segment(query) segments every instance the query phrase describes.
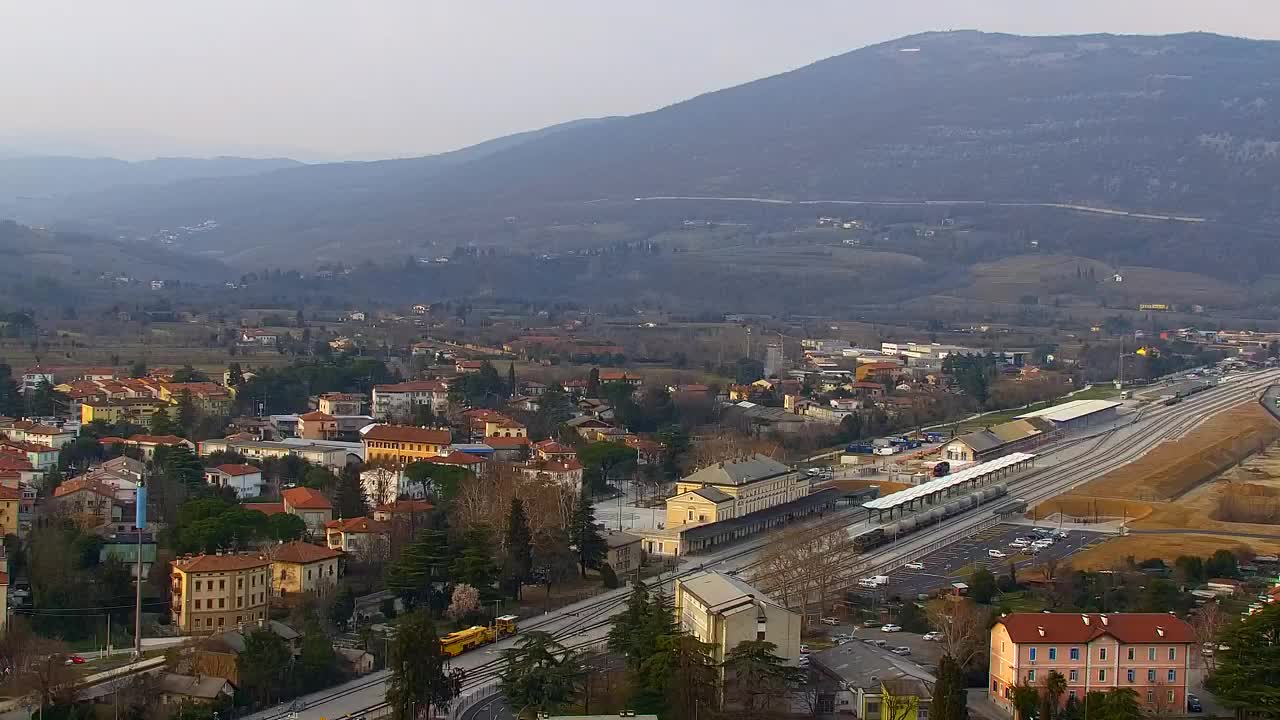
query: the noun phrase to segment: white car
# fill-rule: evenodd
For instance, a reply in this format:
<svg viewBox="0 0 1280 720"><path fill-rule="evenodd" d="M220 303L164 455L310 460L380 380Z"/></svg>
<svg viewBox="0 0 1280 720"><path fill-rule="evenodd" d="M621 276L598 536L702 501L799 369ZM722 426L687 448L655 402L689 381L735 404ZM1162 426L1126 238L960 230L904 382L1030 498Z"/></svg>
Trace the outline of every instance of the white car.
<svg viewBox="0 0 1280 720"><path fill-rule="evenodd" d="M923 570L924 568L923 563L917 561L913 562L906 563L904 567L911 570Z"/></svg>
<svg viewBox="0 0 1280 720"><path fill-rule="evenodd" d="M825 625L834 626L838 626L840 623L839 619L834 617L821 617L821 623Z"/></svg>
<svg viewBox="0 0 1280 720"><path fill-rule="evenodd" d="M898 646L900 647L895 647L890 650L893 654L904 656L911 654L911 649L906 646Z"/></svg>
<svg viewBox="0 0 1280 720"><path fill-rule="evenodd" d="M1020 549L1026 547L1030 544L1020 539L1019 540L1015 540L1009 543L1007 547Z"/></svg>
<svg viewBox="0 0 1280 720"><path fill-rule="evenodd" d="M888 633L899 632L902 630L901 626L894 624L887 624L881 627L881 631Z"/></svg>
<svg viewBox="0 0 1280 720"><path fill-rule="evenodd" d="M923 640L928 641L939 641L943 635L940 632L932 631L931 632L925 633L922 637Z"/></svg>
<svg viewBox="0 0 1280 720"><path fill-rule="evenodd" d="M1007 557L1007 554L999 550L992 549L988 551L988 557L996 559L1002 559Z"/></svg>

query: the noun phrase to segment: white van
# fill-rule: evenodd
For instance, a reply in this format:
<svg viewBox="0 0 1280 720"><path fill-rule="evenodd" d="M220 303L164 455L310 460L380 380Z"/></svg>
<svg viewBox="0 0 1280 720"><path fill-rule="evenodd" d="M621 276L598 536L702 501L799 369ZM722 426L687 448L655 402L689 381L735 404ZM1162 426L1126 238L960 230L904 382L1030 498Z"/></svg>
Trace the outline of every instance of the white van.
<svg viewBox="0 0 1280 720"><path fill-rule="evenodd" d="M988 551L988 557L996 559L1002 559L1007 557L1006 553L999 550L992 549Z"/></svg>

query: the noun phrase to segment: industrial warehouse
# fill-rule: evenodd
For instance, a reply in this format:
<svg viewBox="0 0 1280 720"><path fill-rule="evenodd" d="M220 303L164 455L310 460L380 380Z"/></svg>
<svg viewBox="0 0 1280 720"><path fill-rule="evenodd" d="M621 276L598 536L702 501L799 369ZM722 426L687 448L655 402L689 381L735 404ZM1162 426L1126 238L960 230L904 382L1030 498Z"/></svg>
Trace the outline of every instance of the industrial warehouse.
<svg viewBox="0 0 1280 720"><path fill-rule="evenodd" d="M1013 420L977 431L958 436L944 446L943 458L952 462L982 462L1015 452L1023 451L1058 440L1066 433L1111 422L1117 418L1120 403L1102 400L1076 400L1016 416Z"/></svg>

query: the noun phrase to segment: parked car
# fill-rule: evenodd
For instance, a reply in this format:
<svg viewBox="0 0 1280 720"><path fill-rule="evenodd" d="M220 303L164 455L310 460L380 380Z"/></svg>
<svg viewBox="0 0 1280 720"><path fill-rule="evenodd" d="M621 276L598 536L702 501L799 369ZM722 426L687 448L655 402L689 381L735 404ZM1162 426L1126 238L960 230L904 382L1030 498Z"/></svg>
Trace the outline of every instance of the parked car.
<svg viewBox="0 0 1280 720"><path fill-rule="evenodd" d="M1017 549L1021 549L1029 546L1029 543L1021 539L1016 540L1012 541L1008 544L1008 547Z"/></svg>
<svg viewBox="0 0 1280 720"><path fill-rule="evenodd" d="M917 561L906 563L904 567L907 569L916 570L924 570L924 565L920 562Z"/></svg>
<svg viewBox="0 0 1280 720"><path fill-rule="evenodd" d="M911 654L911 648L904 646L897 646L899 647L892 648L891 652L898 655L905 656Z"/></svg>
<svg viewBox="0 0 1280 720"><path fill-rule="evenodd" d="M902 630L901 626L894 624L886 624L881 627L881 631L888 633L899 632Z"/></svg>
<svg viewBox="0 0 1280 720"><path fill-rule="evenodd" d="M867 620L862 623L863 628L869 628L867 629L876 628L883 624L878 621L874 620Z"/></svg>
<svg viewBox="0 0 1280 720"><path fill-rule="evenodd" d="M840 624L839 619L834 617L821 617L821 623L827 625L832 626L836 626Z"/></svg>
<svg viewBox="0 0 1280 720"><path fill-rule="evenodd" d="M1199 713L1203 711L1200 699L1195 694L1189 694L1186 696L1187 702L1187 711L1191 713Z"/></svg>
<svg viewBox="0 0 1280 720"><path fill-rule="evenodd" d="M988 551L988 557L996 559L1002 559L1007 557L1007 554L1001 551L992 549Z"/></svg>
<svg viewBox="0 0 1280 720"><path fill-rule="evenodd" d="M86 659L81 656L77 655L67 655L64 661L64 665L75 665L84 664L87 662Z"/></svg>
<svg viewBox="0 0 1280 720"><path fill-rule="evenodd" d="M940 632L933 631L925 633L921 638L926 641L937 641L941 639L942 635Z"/></svg>

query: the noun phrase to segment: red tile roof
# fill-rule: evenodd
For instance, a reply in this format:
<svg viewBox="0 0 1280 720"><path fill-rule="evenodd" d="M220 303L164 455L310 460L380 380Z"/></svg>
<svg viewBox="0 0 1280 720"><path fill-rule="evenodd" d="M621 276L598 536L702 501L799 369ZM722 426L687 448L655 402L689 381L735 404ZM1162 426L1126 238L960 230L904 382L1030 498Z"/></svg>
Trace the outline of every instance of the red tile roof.
<svg viewBox="0 0 1280 720"><path fill-rule="evenodd" d="M536 450L542 453L550 455L559 454L572 454L576 455L576 450L557 441L548 439L539 442L532 445Z"/></svg>
<svg viewBox="0 0 1280 720"><path fill-rule="evenodd" d="M324 421L331 421L336 419L335 416L316 410L298 416L300 420L306 422L310 422L315 421L319 422Z"/></svg>
<svg viewBox="0 0 1280 720"><path fill-rule="evenodd" d="M95 478L87 477L69 479L58 485L54 491L54 497L60 497L80 491L89 491L108 498L115 498L115 489Z"/></svg>
<svg viewBox="0 0 1280 720"><path fill-rule="evenodd" d="M447 445L453 440L449 430L432 429L410 426L379 424L371 427L365 431L363 436L365 440L420 443L438 445Z"/></svg>
<svg viewBox="0 0 1280 720"><path fill-rule="evenodd" d="M1108 634L1123 643L1195 643L1196 637L1191 625L1171 614L1146 613L1082 614L1078 613L1014 613L1003 616L998 622L1005 626L1015 643L1087 642Z"/></svg>
<svg viewBox="0 0 1280 720"><path fill-rule="evenodd" d="M434 505L427 500L402 499L380 505L376 508L376 512L383 512L391 514L425 512L434 509Z"/></svg>
<svg viewBox="0 0 1280 720"><path fill-rule="evenodd" d="M389 531L388 525L378 522L366 517L358 517L330 521L326 523L326 529L335 530L347 533L384 533Z"/></svg>
<svg viewBox="0 0 1280 720"><path fill-rule="evenodd" d="M470 467L485 462L483 458L458 451L454 451L446 456L440 456L428 458L424 458L420 461L436 464L455 465Z"/></svg>
<svg viewBox="0 0 1280 720"><path fill-rule="evenodd" d="M284 490L281 494L283 500L287 506L295 509L316 510L332 510L332 504L326 497L314 489L306 487L295 487Z"/></svg>
<svg viewBox="0 0 1280 720"><path fill-rule="evenodd" d="M325 547L299 541L293 541L279 546L272 555L272 561L301 564L307 564L335 558L340 556L341 552Z"/></svg>
<svg viewBox="0 0 1280 720"><path fill-rule="evenodd" d="M261 469L253 465L247 464L237 464L229 463L216 466L214 469L227 475L235 477L261 473Z"/></svg>
<svg viewBox="0 0 1280 720"><path fill-rule="evenodd" d="M174 445L183 444L187 442L182 438L175 435L157 435L137 434L128 438L128 443L139 444Z"/></svg>
<svg viewBox="0 0 1280 720"><path fill-rule="evenodd" d="M21 499L22 493L20 488L4 485L0 485L0 501L16 501Z"/></svg>
<svg viewBox="0 0 1280 720"><path fill-rule="evenodd" d="M243 570L265 567L269 565L269 561L262 556L254 554L232 554L214 555L203 554L194 556L179 558L172 562L173 567L184 572L221 572Z"/></svg>
<svg viewBox="0 0 1280 720"><path fill-rule="evenodd" d="M4 446L20 450L23 452L48 453L57 451L53 447L37 443L8 440L2 442Z"/></svg>
<svg viewBox="0 0 1280 720"><path fill-rule="evenodd" d="M258 511L263 513L268 516L285 513L286 510L283 502L264 502L260 503L244 503L240 506L247 511Z"/></svg>

